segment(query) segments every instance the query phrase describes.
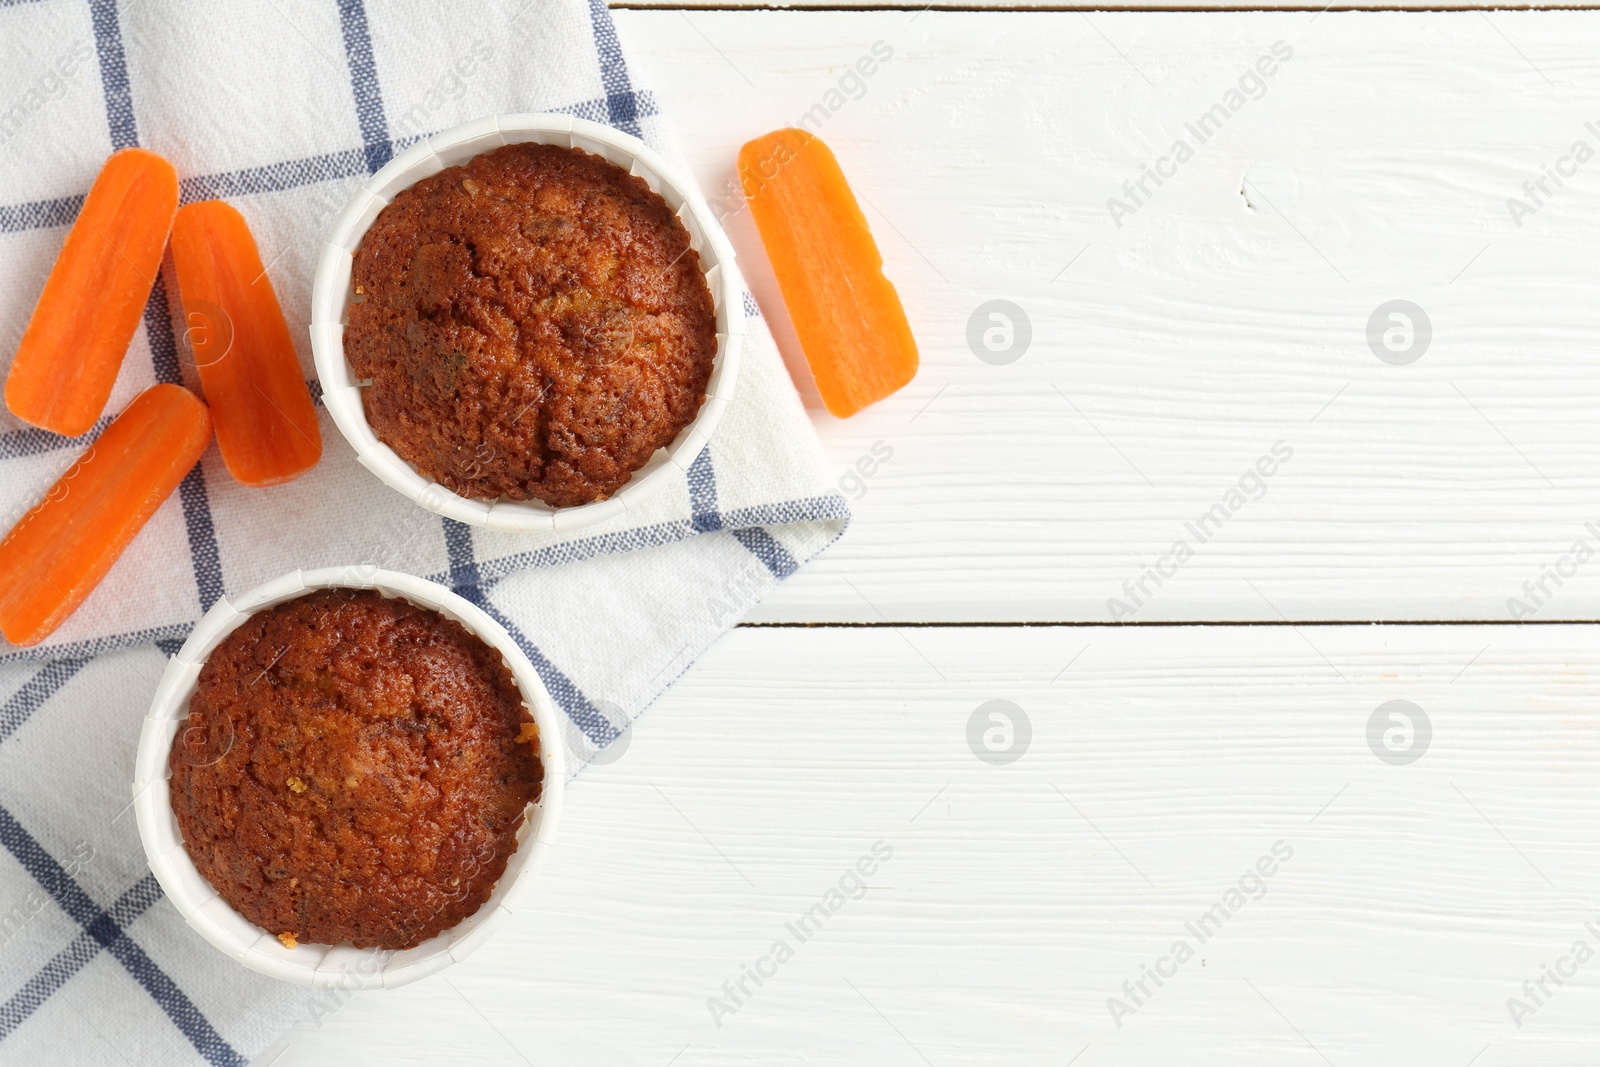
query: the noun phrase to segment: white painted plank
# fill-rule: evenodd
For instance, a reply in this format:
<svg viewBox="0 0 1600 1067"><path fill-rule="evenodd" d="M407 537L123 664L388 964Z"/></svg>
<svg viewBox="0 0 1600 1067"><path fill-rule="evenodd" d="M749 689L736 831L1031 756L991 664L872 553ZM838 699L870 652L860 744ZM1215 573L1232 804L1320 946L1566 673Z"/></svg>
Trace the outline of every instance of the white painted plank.
<svg viewBox="0 0 1600 1067"><path fill-rule="evenodd" d="M574 783L558 847L541 876L542 914L520 916L466 964L408 989L364 996L318 1029L296 1032L276 1066L440 1063L921 1064L1110 1064L1381 1064L1575 1064L1595 1062L1600 962L1589 962L1516 1027L1506 1003L1581 940L1598 949L1600 859L1592 840L1600 803L1596 627L1273 628L736 630L642 720L625 756ZM989 699L1013 700L1032 720L1031 746L1009 767L980 763L965 742L969 715ZM1365 740L1370 713L1394 698L1425 708L1433 735L1421 759L1403 767L1378 760ZM862 898L848 902L805 944L784 929L880 839L894 849ZM796 952L719 1030L705 1002L783 937ZM1279 841L1294 852L1203 944L1187 929ZM1180 939L1198 951L1119 1028L1106 1002Z"/></svg>
<svg viewBox="0 0 1600 1067"><path fill-rule="evenodd" d="M806 114L881 39L895 56L821 127L862 196L923 348L924 371L906 391L846 423L816 415L841 477L880 440L894 455L867 481L847 538L761 606L756 619L1107 620L1112 598L1183 538L1197 553L1137 611L1137 619L1508 618L1508 600L1559 560L1600 514L1600 370L1593 248L1600 244L1600 161L1581 168L1518 228L1506 203L1580 140L1600 150L1600 79L1593 78L1595 17L1586 13L1400 14L1049 14L660 12L618 11L625 46L653 80L704 185L721 189L743 140ZM1159 158L1280 39L1294 49L1265 87L1118 228L1106 202ZM1435 328L1431 349L1410 367L1381 363L1364 339L1370 313L1394 297L1422 304ZM965 341L969 315L995 297L1021 304L1033 323L1032 348L1007 367L981 363ZM1294 458L1205 545L1186 530L1281 439ZM1579 570L1539 613L1542 617L1600 618L1600 564ZM747 213L728 223L764 308L779 307Z"/></svg>

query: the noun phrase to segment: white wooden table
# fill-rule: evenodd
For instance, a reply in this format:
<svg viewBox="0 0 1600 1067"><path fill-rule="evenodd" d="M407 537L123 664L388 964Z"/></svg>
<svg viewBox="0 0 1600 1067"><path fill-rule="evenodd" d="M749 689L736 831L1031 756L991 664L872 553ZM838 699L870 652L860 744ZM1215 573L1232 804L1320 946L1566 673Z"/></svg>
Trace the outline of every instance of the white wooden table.
<svg viewBox="0 0 1600 1067"><path fill-rule="evenodd" d="M823 130L860 194L922 345L923 371L907 390L848 422L815 416L857 514L849 534L705 656L641 722L622 758L574 782L556 856L543 873L544 906L448 975L310 1019L267 1057L279 1066L452 1063L1283 1064L1595 1064L1600 1051L1600 629L1600 185L1600 13L1581 12L694 10L633 7L615 15L630 56L652 79L704 187L721 188L741 142L824 104ZM1003 766L975 756L968 724L995 699L1022 709L1032 734ZM968 345L969 319L992 299L1020 307L1033 335L1017 359ZM764 310L780 311L748 215L728 223ZM1369 345L1368 319L1394 299L1423 309L1432 340L1382 315ZM880 40L894 59L858 86L846 72ZM787 924L857 884L803 941ZM850 472L877 446L893 452L868 478ZM1203 144L1187 126L1221 103Z"/></svg>

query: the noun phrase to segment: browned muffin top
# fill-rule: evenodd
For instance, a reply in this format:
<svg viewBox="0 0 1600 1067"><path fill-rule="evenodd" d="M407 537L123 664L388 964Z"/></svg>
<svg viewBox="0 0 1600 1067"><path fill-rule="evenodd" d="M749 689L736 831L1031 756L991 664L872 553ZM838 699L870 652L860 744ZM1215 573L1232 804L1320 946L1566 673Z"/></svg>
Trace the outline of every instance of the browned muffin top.
<svg viewBox="0 0 1600 1067"><path fill-rule="evenodd" d="M559 146L527 143L504 146L419 182L399 194L377 217L354 256L354 295L344 336L345 352L356 377L372 381L363 391L364 412L376 435L424 476L465 497L541 500L553 506L578 505L607 497L693 420L703 402L717 344L711 293L684 225L646 183L598 156Z"/></svg>
<svg viewBox="0 0 1600 1067"><path fill-rule="evenodd" d="M200 872L238 913L292 945L298 941L396 949L412 947L471 915L485 902L516 847L514 834L543 784L536 729L503 657L458 623L428 609L370 591L322 590L256 613L228 636L203 665L187 722L174 739L169 759L171 801L187 851Z"/></svg>

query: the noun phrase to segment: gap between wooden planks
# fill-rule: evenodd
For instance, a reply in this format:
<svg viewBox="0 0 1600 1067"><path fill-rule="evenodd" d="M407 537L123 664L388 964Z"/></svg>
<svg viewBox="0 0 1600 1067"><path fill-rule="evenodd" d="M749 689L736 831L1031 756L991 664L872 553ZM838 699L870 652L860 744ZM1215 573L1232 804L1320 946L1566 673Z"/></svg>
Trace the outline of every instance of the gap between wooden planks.
<svg viewBox="0 0 1600 1067"><path fill-rule="evenodd" d="M1600 514L1599 331L1600 166L1581 172L1518 228L1506 206L1600 116L1600 77L1586 43L1594 20L1582 12L1081 14L622 10L616 21L638 69L649 77L703 187L721 189L739 143L808 112L874 39L893 42L897 57L822 128L858 188L923 347L924 373L907 391L847 422L814 418L858 515L846 538L766 600L753 622L1110 622L1111 607L1278 440L1293 444L1295 459L1135 613L1134 621L1514 620L1511 602L1557 567ZM1119 229L1106 207L1280 38L1296 56ZM1436 336L1425 358L1405 368L1382 363L1366 346L1368 316L1395 296L1421 302ZM985 365L967 345L968 317L997 296L1023 305L1034 326L1033 346L1010 366ZM1600 619L1600 564L1588 564L1536 605L1539 620ZM749 221L737 212L727 220L748 277L782 340L783 317ZM895 453L866 480L844 480L879 441Z"/></svg>
<svg viewBox="0 0 1600 1067"><path fill-rule="evenodd" d="M1565 954L1597 915L1600 730L1600 644L1595 627L1341 627L1299 635L1283 627L915 630L738 630L716 645L638 724L618 762L586 771L571 787L559 843L539 875L538 902L442 981L359 998L318 1032L297 1034L278 1067L469 1062L720 1064L783 1062L985 1064L1118 1065L1323 1063L1440 1064L1481 1067L1592 1063L1600 990L1588 964L1518 1028L1505 1002ZM705 1006L879 839L895 856L721 1028ZM1167 984L1118 1027L1106 1003L1153 964L1279 840L1294 853ZM1016 761L1000 767L976 759L967 741L973 713L1001 698L1029 716L1032 737ZM1413 763L1384 763L1368 745L1372 713L1401 698L1428 716L1429 741Z"/></svg>

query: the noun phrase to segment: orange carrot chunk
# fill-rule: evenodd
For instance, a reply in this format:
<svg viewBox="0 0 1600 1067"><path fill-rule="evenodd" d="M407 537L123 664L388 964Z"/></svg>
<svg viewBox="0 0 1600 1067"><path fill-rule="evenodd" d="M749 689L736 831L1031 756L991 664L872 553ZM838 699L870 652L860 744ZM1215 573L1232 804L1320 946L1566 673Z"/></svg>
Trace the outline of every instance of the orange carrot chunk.
<svg viewBox="0 0 1600 1067"><path fill-rule="evenodd" d="M178 385L157 384L138 395L0 543L0 632L15 645L32 645L47 637L79 606L114 564L120 554L200 457L210 439L211 421L205 405L192 393Z"/></svg>
<svg viewBox="0 0 1600 1067"><path fill-rule="evenodd" d="M179 198L176 171L166 159L141 148L127 148L111 155L91 188L48 277L13 360L5 386L6 406L18 419L60 434L76 437L90 430L104 409L156 278Z"/></svg>
<svg viewBox="0 0 1600 1067"><path fill-rule="evenodd" d="M316 413L282 311L247 224L240 212L223 201L190 203L179 210L172 234L172 254L184 311L185 335L193 350L205 396L213 417L221 456L234 479L248 486L267 486L292 480L314 465L321 455L321 437Z"/></svg>
<svg viewBox="0 0 1600 1067"><path fill-rule="evenodd" d="M822 400L831 413L844 418L892 394L914 378L920 359L897 291L882 273L882 257L834 155L822 141L799 129L781 129L746 143L738 154L741 181L786 306Z"/></svg>

